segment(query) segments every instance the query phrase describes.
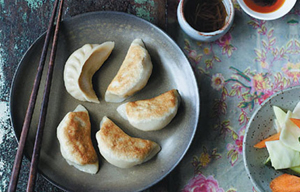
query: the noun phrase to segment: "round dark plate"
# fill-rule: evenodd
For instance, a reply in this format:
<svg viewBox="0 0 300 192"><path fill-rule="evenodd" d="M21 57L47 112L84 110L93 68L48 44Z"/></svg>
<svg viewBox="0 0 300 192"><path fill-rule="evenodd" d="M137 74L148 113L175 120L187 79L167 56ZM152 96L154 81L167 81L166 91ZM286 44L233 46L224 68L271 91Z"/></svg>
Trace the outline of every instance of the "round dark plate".
<svg viewBox="0 0 300 192"><path fill-rule="evenodd" d="M183 53L173 40L157 27L148 22L129 14L114 12L95 12L80 15L63 21L61 26L48 110L39 164L39 170L46 178L56 185L66 190L73 191L137 191L145 189L156 183L170 173L183 157L191 143L197 127L200 106L198 89L195 77L188 61ZM99 129L99 124L104 115L111 119L122 129L131 136L152 140L160 144L162 149L154 158L147 162L129 169L121 169L110 164L99 154L100 168L97 174L93 175L81 172L69 165L61 155L56 134L56 130L58 125L67 112L74 110L79 103L85 106L89 112L92 126L92 138L95 147L98 152L95 134ZM104 102L104 95L108 85L117 72L124 58L131 43L136 38L140 38L144 41L153 61L153 72L146 87L126 101L130 101L151 98L174 88L178 90L182 99L177 115L167 127L160 131L146 132L140 131L134 128L117 113L116 109L120 104ZM115 47L110 57L93 77L93 83L95 91L99 98L101 103L97 104L79 101L70 96L64 87L63 76L64 64L72 52L88 43L92 44L105 42L106 41L115 41ZM28 50L19 64L12 86L10 104L12 122L17 138L19 138L39 59L45 35L42 35ZM30 130L27 144L25 148L25 155L30 159L33 147L34 135L37 126L44 84L42 82L39 94ZM44 82L47 70L44 70L42 81Z"/></svg>

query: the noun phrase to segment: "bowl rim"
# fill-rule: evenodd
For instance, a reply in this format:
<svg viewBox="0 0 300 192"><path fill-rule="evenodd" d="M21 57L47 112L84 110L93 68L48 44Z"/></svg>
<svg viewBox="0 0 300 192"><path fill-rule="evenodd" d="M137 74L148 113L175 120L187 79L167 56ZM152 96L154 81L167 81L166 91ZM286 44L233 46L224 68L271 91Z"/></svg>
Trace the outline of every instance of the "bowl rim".
<svg viewBox="0 0 300 192"><path fill-rule="evenodd" d="M252 184L255 188L256 190L260 192L264 191L265 190L261 188L254 179L252 175L250 173L248 162L246 158L246 143L247 135L249 131L250 125L251 127L252 122L256 116L259 111L271 100L275 97L289 91L296 89L300 89L300 85L296 85L296 86L289 87L278 91L262 102L252 114L250 118L246 127L244 136L243 141L243 153L242 151L243 157L243 162L246 173Z"/></svg>
<svg viewBox="0 0 300 192"><path fill-rule="evenodd" d="M285 1L282 6L278 9L272 12L266 13L262 13L255 11L250 8L245 4L244 0L237 0L237 1L239 5L245 13L246 13L250 16L257 19L264 20L273 20L278 19L284 16L291 11L291 10L295 5L297 1L298 0L285 0ZM281 8L284 7L285 9L284 11L280 12L278 11L283 9ZM284 4L287 4L285 7Z"/></svg>
<svg viewBox="0 0 300 192"><path fill-rule="evenodd" d="M188 23L184 15L184 8L185 2L190 1L192 0L180 0L180 2L178 6L179 11L178 13L182 18L182 19L186 24L186 28L187 26L188 30L194 32L192 33L196 33L201 36L214 36L222 33L230 28L234 18L235 12L234 6L232 0L222 0L222 2L227 1L229 5L229 10L228 19L224 25L223 26L223 27L215 31L209 32L202 32L195 29ZM224 4L223 2L224 6L227 6Z"/></svg>

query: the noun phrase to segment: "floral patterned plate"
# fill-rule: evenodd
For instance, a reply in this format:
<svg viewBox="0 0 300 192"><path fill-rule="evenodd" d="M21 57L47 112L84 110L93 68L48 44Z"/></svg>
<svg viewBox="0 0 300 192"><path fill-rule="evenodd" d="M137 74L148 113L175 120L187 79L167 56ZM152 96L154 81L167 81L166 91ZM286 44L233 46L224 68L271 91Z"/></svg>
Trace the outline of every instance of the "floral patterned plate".
<svg viewBox="0 0 300 192"><path fill-rule="evenodd" d="M300 86L295 86L276 93L262 103L262 104L256 111L251 118L246 129L243 145L243 149L244 163L247 173L254 186L257 190L262 192L271 191L269 185L270 181L284 172L280 170L276 170L270 166L264 164L268 156L268 153L266 149L257 149L253 147L255 144L273 134L277 132L274 127L274 122L275 116L273 111L272 106L277 106L285 110L293 110L296 105L300 100Z"/></svg>

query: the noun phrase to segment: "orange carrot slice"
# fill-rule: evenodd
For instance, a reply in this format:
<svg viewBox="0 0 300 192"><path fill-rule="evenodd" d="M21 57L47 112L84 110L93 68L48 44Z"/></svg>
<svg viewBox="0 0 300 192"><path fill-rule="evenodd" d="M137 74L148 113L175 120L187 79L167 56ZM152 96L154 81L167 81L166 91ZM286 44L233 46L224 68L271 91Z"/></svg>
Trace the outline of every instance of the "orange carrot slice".
<svg viewBox="0 0 300 192"><path fill-rule="evenodd" d="M300 128L300 119L290 118L291 121Z"/></svg>
<svg viewBox="0 0 300 192"><path fill-rule="evenodd" d="M270 183L270 187L272 191L273 192L299 192L300 190L300 177L295 176L293 175L287 174L283 174L273 179Z"/></svg>
<svg viewBox="0 0 300 192"><path fill-rule="evenodd" d="M254 145L255 148L265 148L266 146L265 142L266 143L268 141L272 141L279 140L280 136L280 132L277 133L261 141Z"/></svg>

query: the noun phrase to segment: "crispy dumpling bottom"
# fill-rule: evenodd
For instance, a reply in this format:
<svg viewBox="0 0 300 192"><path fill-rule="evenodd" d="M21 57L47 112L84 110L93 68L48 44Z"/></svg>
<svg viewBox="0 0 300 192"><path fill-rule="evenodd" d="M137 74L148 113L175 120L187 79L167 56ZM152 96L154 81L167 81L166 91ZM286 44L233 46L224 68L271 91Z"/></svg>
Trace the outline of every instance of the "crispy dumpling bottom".
<svg viewBox="0 0 300 192"><path fill-rule="evenodd" d="M180 102L180 96L176 88L166 92L160 95L150 99L141 100L124 103L117 108L118 113L125 119L129 121L132 126L140 130L147 131L152 131L159 130L167 126L172 120L176 116Z"/></svg>
<svg viewBox="0 0 300 192"><path fill-rule="evenodd" d="M93 146L91 138L91 126L88 113L86 109L80 104L73 112L69 112L63 119L58 126L57 131L57 137L59 141L61 153L62 155L70 165L72 165L81 171L93 174L97 173L99 168L98 157L96 152Z"/></svg>
<svg viewBox="0 0 300 192"><path fill-rule="evenodd" d="M156 155L160 150L160 146L156 143L152 141L139 138L135 138L128 135L124 132L113 122L107 117L103 117L100 126L100 130L96 133L96 137L101 155L110 163L118 167L123 168L129 168L147 161Z"/></svg>

